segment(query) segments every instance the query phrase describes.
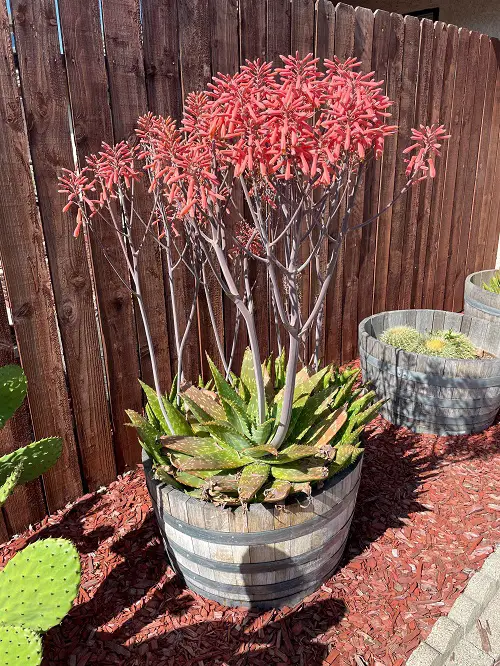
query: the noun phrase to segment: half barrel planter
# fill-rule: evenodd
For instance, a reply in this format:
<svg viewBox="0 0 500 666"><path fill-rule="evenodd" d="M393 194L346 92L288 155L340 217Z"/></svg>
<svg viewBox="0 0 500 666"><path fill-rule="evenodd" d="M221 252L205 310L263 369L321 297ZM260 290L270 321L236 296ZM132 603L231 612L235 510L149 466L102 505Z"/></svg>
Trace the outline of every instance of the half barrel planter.
<svg viewBox="0 0 500 666"><path fill-rule="evenodd" d="M454 435L480 432L492 424L500 407L500 327L498 323L450 312L429 310L402 310L377 314L362 320L359 329L359 341L360 359L364 380L372 383L379 399L383 398L387 400L381 411L382 416L397 426L405 426L415 432L442 435ZM388 328L405 325L413 327L423 333L447 329L467 334L475 346L498 358L485 357L467 360L448 359L407 352L382 342L378 337Z"/></svg>
<svg viewBox="0 0 500 666"><path fill-rule="evenodd" d="M500 324L500 295L490 292L482 287L483 283L487 283L499 271L495 270L484 270L472 274L468 276L465 283L464 304L464 314L480 318Z"/></svg>
<svg viewBox="0 0 500 666"><path fill-rule="evenodd" d="M327 482L313 493L311 498L302 497L302 501L293 498L284 505L250 504L247 508L218 507L208 502L203 502L154 478L151 460L143 454L144 470L147 484L167 555L173 569L183 577L188 587L204 597L227 606L240 606L264 609L293 606L320 587L323 582L329 579L339 565L345 546L355 506L361 473L362 456L353 464Z"/></svg>

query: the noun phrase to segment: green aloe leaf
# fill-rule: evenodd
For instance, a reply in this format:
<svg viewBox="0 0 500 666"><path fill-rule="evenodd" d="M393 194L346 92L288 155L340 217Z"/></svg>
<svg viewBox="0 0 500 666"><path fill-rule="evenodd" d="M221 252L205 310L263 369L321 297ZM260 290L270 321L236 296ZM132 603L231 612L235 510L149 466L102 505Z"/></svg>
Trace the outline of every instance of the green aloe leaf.
<svg viewBox="0 0 500 666"><path fill-rule="evenodd" d="M247 403L250 402L251 398L256 395L257 389L253 355L251 349L247 347L244 353L241 369L240 376L241 383L244 390L245 399Z"/></svg>
<svg viewBox="0 0 500 666"><path fill-rule="evenodd" d="M309 445L314 447L319 450L323 447L331 444L335 437L343 427L347 420L347 413L345 409L340 408L331 414L325 424L325 426L311 433L307 433L303 440Z"/></svg>
<svg viewBox="0 0 500 666"><path fill-rule="evenodd" d="M213 438L224 445L232 448L238 451L244 451L252 446L252 441L235 430L229 423L222 421L218 421L216 422L206 422L203 424L203 428L212 435Z"/></svg>
<svg viewBox="0 0 500 666"><path fill-rule="evenodd" d="M254 461L249 456L241 456L234 450L216 443L210 438L169 438L172 439L200 439L207 440L207 443L203 445L193 443L193 447L188 443L174 442L173 445L177 449L169 449L179 451L183 449L180 453L171 456L173 465L182 471L205 470L216 470L233 469L241 467ZM189 450L193 451L192 455L185 454Z"/></svg>
<svg viewBox="0 0 500 666"><path fill-rule="evenodd" d="M265 486L257 498L260 501L274 503L282 501L292 492L292 485L289 481L274 479L271 484Z"/></svg>
<svg viewBox="0 0 500 666"><path fill-rule="evenodd" d="M369 423L377 416L382 406L386 401L384 398L369 407L365 410L355 415L353 419L354 423L354 427L358 428L366 426Z"/></svg>
<svg viewBox="0 0 500 666"><path fill-rule="evenodd" d="M163 405L173 430L171 431L163 415L158 397L156 393L151 387L140 381L141 387L143 388L149 404L155 416L166 434L181 435L192 435L192 429L189 423L181 411L166 398L163 398Z"/></svg>
<svg viewBox="0 0 500 666"><path fill-rule="evenodd" d="M318 464L317 458L308 458L291 463L277 466L273 465L271 469L272 476L277 479L293 482L305 482L309 481L322 480L326 479L328 475L328 468Z"/></svg>
<svg viewBox="0 0 500 666"><path fill-rule="evenodd" d="M175 478L177 482L183 486L188 486L194 488L203 488L205 484L205 480L196 475L181 471L177 471L175 474Z"/></svg>
<svg viewBox="0 0 500 666"><path fill-rule="evenodd" d="M264 463L256 462L245 467L244 467L239 479L238 490L240 500L244 503L249 502L266 482L268 480L270 471L270 466Z"/></svg>
<svg viewBox="0 0 500 666"><path fill-rule="evenodd" d="M334 410L343 406L351 397L352 389L358 378L360 370L355 370L349 377L345 383L343 384L333 400L331 407Z"/></svg>
<svg viewBox="0 0 500 666"><path fill-rule="evenodd" d="M332 384L312 395L309 395L303 404L301 409L297 411L296 418L292 422L287 437L287 441L300 441L309 428L320 418L328 412L328 406L333 394L339 389Z"/></svg>
<svg viewBox="0 0 500 666"><path fill-rule="evenodd" d="M257 445L261 445L265 444L268 440L272 432L275 422L273 418L267 420L261 424L252 427L252 431L251 436L252 442Z"/></svg>
<svg viewBox="0 0 500 666"><path fill-rule="evenodd" d="M245 450L245 455L251 456L258 459L264 457L268 455L277 456L279 451L274 447L267 445L259 445L261 446L256 446Z"/></svg>
<svg viewBox="0 0 500 666"><path fill-rule="evenodd" d="M125 424L136 428L141 446L152 460L157 464L165 464L166 462L161 453L161 447L158 440L159 435L155 427L151 424L149 420L145 418L133 410L126 410L126 413L130 420L130 423Z"/></svg>
<svg viewBox="0 0 500 666"><path fill-rule="evenodd" d="M27 384L25 375L21 367L17 365L12 364L0 367L0 428L4 427L5 423L15 412L21 405L25 398L27 390Z"/></svg>
<svg viewBox="0 0 500 666"><path fill-rule="evenodd" d="M240 477L240 474L227 473L229 474L220 474L212 476L204 482L204 488L209 491L210 494L231 493L237 494Z"/></svg>
<svg viewBox="0 0 500 666"><path fill-rule="evenodd" d="M281 465L293 462L297 460L317 455L317 451L316 447L299 444L293 444L280 450L277 456L272 460L266 461L273 465Z"/></svg>
<svg viewBox="0 0 500 666"><path fill-rule="evenodd" d="M171 465L167 464L163 464L161 465L157 465L154 469L154 476L157 480L170 485L178 489L182 489L182 485L172 476L172 469Z"/></svg>
<svg viewBox="0 0 500 666"><path fill-rule="evenodd" d="M209 393L193 386L191 386L182 392L182 397L186 404L197 420L201 423L208 421L223 420L226 418L224 409L222 405L211 397Z"/></svg>

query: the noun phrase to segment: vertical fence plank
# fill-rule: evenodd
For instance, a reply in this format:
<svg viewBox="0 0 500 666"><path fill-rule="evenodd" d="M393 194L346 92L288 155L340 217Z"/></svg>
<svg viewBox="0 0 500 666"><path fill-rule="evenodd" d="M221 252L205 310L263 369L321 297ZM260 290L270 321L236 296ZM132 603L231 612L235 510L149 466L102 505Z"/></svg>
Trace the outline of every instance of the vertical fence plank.
<svg viewBox="0 0 500 666"><path fill-rule="evenodd" d="M176 120L180 118L182 107L182 98L179 65L179 47L178 14L177 0L142 0L142 15L144 62L148 100L148 107L154 114L169 115Z"/></svg>
<svg viewBox="0 0 500 666"><path fill-rule="evenodd" d="M414 307L422 307L431 295L433 286L430 279L426 272L427 264L430 254L430 248L434 230L431 224L431 210L432 198L436 195L434 191L435 179L429 179L421 185L421 195L419 205L418 225L415 255L416 262L415 269L415 278L413 290L413 301ZM432 62L429 90L429 98L426 125L431 125L440 121L441 100L443 89L444 65L446 50L447 37L445 24L439 22L434 24L434 32ZM428 293L424 287L430 288ZM440 160L439 167L443 166Z"/></svg>
<svg viewBox="0 0 500 666"><path fill-rule="evenodd" d="M415 100L418 64L420 28L419 21L414 17L406 16L404 20L404 42L399 109L399 131L396 163L394 193L400 193L406 182L404 155L402 151L409 145L410 131L414 123ZM386 309L391 310L400 308L400 292L399 288L401 273L404 269L403 260L403 249L406 243L406 210L408 193L400 197L395 203L392 210L390 242L386 300Z"/></svg>
<svg viewBox="0 0 500 666"><path fill-rule="evenodd" d="M316 7L316 27L315 31L316 37L315 52L315 56L321 59L332 59L335 54L335 5L329 0L318 0ZM321 334L317 344L317 352L319 358L329 362L330 358L326 350L327 333L326 335L327 326L331 325L327 318L328 316L328 300L326 300L323 308ZM329 241L326 238L320 251L319 261L320 269L324 274L327 265ZM310 299L312 304L316 299L316 292L319 291L320 286L314 278L311 281ZM311 353L313 352L316 341L312 338L311 343Z"/></svg>
<svg viewBox="0 0 500 666"><path fill-rule="evenodd" d="M465 261L466 244L467 242L464 227L464 206L466 206L465 197L472 196L468 184L471 175L467 171L469 164L469 158L473 159L468 153L470 144L474 142L472 135L473 120L476 116L476 102L474 98L476 79L478 75L479 41L480 35L476 32L469 32L469 40L467 60L467 71L461 127L460 142L455 189L453 200L450 246L451 252L446 277L445 310L452 310L455 293L455 286L461 270L460 262Z"/></svg>
<svg viewBox="0 0 500 666"><path fill-rule="evenodd" d="M456 67L451 118L449 128L449 132L452 137L447 149L446 169L441 210L441 223L434 284L434 297L433 304L436 309L445 309L446 279L449 259L452 253L451 235L452 231L452 218L460 145L461 125L463 109L466 103L465 96L465 85L467 73L469 38L469 32L463 29L454 29L457 33L457 46Z"/></svg>
<svg viewBox="0 0 500 666"><path fill-rule="evenodd" d="M418 266L418 231L420 210L419 203L421 199L423 189L420 184L415 184L408 193L406 215L407 215L406 236L403 255L402 265L400 295L400 308L413 307L412 302L414 283L414 273ZM430 79L433 43L433 22L425 19L420 22L419 60L417 88L415 104L414 126L417 127L421 124L426 124L428 111Z"/></svg>
<svg viewBox="0 0 500 666"><path fill-rule="evenodd" d="M342 359L342 312L344 257L344 248L340 248L335 275L327 295L325 308L326 340L326 358L336 363L340 363ZM342 62L354 54L354 38L355 12L352 6L340 3L335 8L335 29L334 42L335 54ZM338 230L334 226L340 224L342 210L332 224L334 233Z"/></svg>
<svg viewBox="0 0 500 666"><path fill-rule="evenodd" d="M107 57L112 119L114 128L115 141L127 140L132 143L137 139L134 131L138 117L147 111L147 102L138 0L107 0L103 3L104 35ZM162 389L169 389L171 380L170 359L161 250L152 235L148 234L142 246L139 273L143 298L149 321ZM138 333L141 371L142 378L149 384L153 384L153 377L147 341L138 306L134 301ZM138 212L147 225L150 212L150 203L145 182L136 185L134 192L134 202ZM144 237L145 229L136 222L132 230L133 242L138 246Z"/></svg>
<svg viewBox="0 0 500 666"><path fill-rule="evenodd" d="M179 26L181 74L183 95L184 100L190 92L204 90L211 77L211 70L209 4L208 0L178 0ZM205 351L211 356L215 363L219 363L219 356L216 348L204 295L200 295L198 299L199 321L198 333L193 329L189 337L184 363L186 368L193 367L190 380L196 380L195 372L202 373L206 378L208 373ZM211 293L216 294L221 298L214 305L217 315L219 332L224 335L222 319L222 298L212 275L209 282ZM183 284L191 286L191 281L188 272L183 268ZM189 307L191 301L189 291L186 291L184 298ZM198 338L199 346L196 351L194 345Z"/></svg>
<svg viewBox="0 0 500 666"><path fill-rule="evenodd" d="M42 4L28 1L22 5L14 1L16 24L16 42L20 53L19 66L26 114L29 124L31 154L40 210L54 293L84 477L91 491L112 481L116 476L110 420L106 396L104 370L100 354L99 333L94 304L90 272L83 239L75 240L73 236L74 219L61 211L66 202L65 196L58 193L57 177L63 168L71 168L74 162L68 118L69 99L64 66L61 56L53 2L41 0Z"/></svg>
<svg viewBox="0 0 500 666"><path fill-rule="evenodd" d="M265 61L267 57L267 28L266 3L255 0L240 0L240 59L242 63L247 59L252 60L258 58ZM264 295L268 295L268 283L266 274L254 261L251 266L250 277L253 288L256 326L262 360L269 355L270 351L269 331L270 315L268 300ZM245 215L249 215L244 206Z"/></svg>
<svg viewBox="0 0 500 666"><path fill-rule="evenodd" d="M471 234L471 226L473 205L476 194L479 149L484 110L489 51L489 38L476 33L479 41L478 47L477 66L471 73L472 95L468 98L471 100L472 114L470 121L470 135L464 171L464 180L463 205L461 215L461 225L457 256L457 262L453 292L453 309L460 312L463 308L464 283L467 276L466 265L468 246Z"/></svg>
<svg viewBox="0 0 500 666"><path fill-rule="evenodd" d="M498 65L492 41L482 34L481 41L485 40L485 59L487 63L487 72L484 107L482 121L474 197L470 223L469 240L467 251L467 260L465 270L466 275L474 272L478 247L484 244L483 237L486 231L481 222L481 212L482 204L486 191L489 147L492 143L496 143L494 134L498 125L492 126L495 96L495 87Z"/></svg>
<svg viewBox="0 0 500 666"><path fill-rule="evenodd" d="M428 236L425 257L425 270L423 276L423 287L422 308L432 308L434 303L436 286L436 271L438 259L444 189L445 189L448 154L451 142L445 141L441 149L441 156L437 163L437 173L432 186L432 196ZM441 24L436 24L436 30L439 30L439 37L444 39L446 33L446 45L443 57L443 68L438 68L442 76L442 90L439 114L434 116L435 121L449 128L452 121L453 96L456 72L458 43L458 28L448 25L441 28Z"/></svg>
<svg viewBox="0 0 500 666"><path fill-rule="evenodd" d="M29 149L11 48L11 36L5 6L2 2L0 10L1 49L0 62L0 130L2 137L2 149L0 153L0 185L3 192L10 194L0 198L0 254L5 275L21 359L28 380L30 409L36 438L59 434L64 440L62 457L56 466L45 475L45 485L48 508L52 510L60 507L80 493L82 488L77 451L56 323L51 285L43 247L43 239L31 177ZM24 13L16 15L16 21L29 22L31 17ZM40 98L40 103L47 104L50 100Z"/></svg>
<svg viewBox="0 0 500 666"><path fill-rule="evenodd" d="M8 537L8 533L12 534L19 533L29 525L42 519L46 513L46 508L41 481L37 479L28 484L17 487L13 495L8 498L2 509L5 519L4 523L0 511L0 542ZM31 426L27 400L22 405L0 431L0 455L8 453L22 446L29 444L31 440ZM3 290L0 288L0 367L15 363L14 347L11 330L9 324Z"/></svg>
<svg viewBox="0 0 500 666"><path fill-rule="evenodd" d="M386 78L386 94L394 103L390 110L392 115L388 120L391 124L399 125L399 106L401 93L404 28L404 18L397 14L381 15L384 21L384 31L387 35L388 47L387 67L385 76L377 70L377 79ZM393 210L391 206L377 221L377 240L375 265L373 312L379 312L386 309L387 293L393 287L388 282ZM402 165L399 156L399 147L398 135L393 135L385 139L381 168L381 177L379 201L379 211L387 206L393 199L395 192L396 165L400 171Z"/></svg>
<svg viewBox="0 0 500 666"><path fill-rule="evenodd" d="M135 324L131 295L108 262L105 255L109 257L120 276L127 279L127 268L114 232L107 224L96 224L89 238L92 256L97 302L100 316L114 435L114 447L117 470L121 473L136 463L138 452L137 437L132 429L124 425L126 408L140 411L142 402L140 387L137 381L139 370ZM82 3L75 3L70 0L59 0L59 8L74 131L78 162L81 167L85 166L85 156L99 151L102 140L113 144L113 130L108 98L108 84L104 57L98 0Z"/></svg>
<svg viewBox="0 0 500 666"><path fill-rule="evenodd" d="M350 232L346 239L344 251L343 300L342 317L342 361L349 361L356 357L357 353L358 303L360 292L364 287L359 278L362 229ZM361 63L360 71L367 73L371 71L374 18L373 12L358 6L355 10L355 24L354 55ZM350 223L351 228L363 223L364 198L365 194L365 174L363 174L353 207Z"/></svg>
<svg viewBox="0 0 500 666"><path fill-rule="evenodd" d="M500 167L498 163L499 146L500 107L500 41L496 39L491 39L493 65L496 72L496 79L493 84L494 90L493 109L491 123L491 132L488 149L485 192L481 204L479 227L479 239L476 250L475 271L493 267L495 262L498 240L498 206L495 202L500 201L500 188L497 184L500 180Z"/></svg>
<svg viewBox="0 0 500 666"><path fill-rule="evenodd" d="M237 72L239 67L239 48L238 31L239 17L237 0L210 0L211 28L211 61L212 71L214 75L218 73L233 74ZM224 343L226 358L229 362L234 348L231 368L236 371L240 369L247 340L245 327L242 321L236 327L236 319L237 309L230 299L223 295ZM233 251L235 246L232 237L238 230L240 222L239 215L244 211L242 191L235 185L233 192L233 199L238 211L232 209L226 221L228 233L226 240L226 245L229 255ZM236 329L237 337L235 343Z"/></svg>

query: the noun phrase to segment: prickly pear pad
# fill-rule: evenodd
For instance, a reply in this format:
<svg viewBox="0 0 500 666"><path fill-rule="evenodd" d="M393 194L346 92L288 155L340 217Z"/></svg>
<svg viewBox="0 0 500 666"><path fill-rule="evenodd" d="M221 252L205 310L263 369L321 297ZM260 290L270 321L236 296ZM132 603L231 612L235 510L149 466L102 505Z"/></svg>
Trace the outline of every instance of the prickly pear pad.
<svg viewBox="0 0 500 666"><path fill-rule="evenodd" d="M3 428L6 422L22 404L26 395L27 385L24 373L21 367L16 365L7 365L0 368L0 428Z"/></svg>
<svg viewBox="0 0 500 666"><path fill-rule="evenodd" d="M62 440L57 437L49 437L29 444L1 457L0 458L0 485L5 482L6 477L10 475L15 467L22 464L22 470L19 479L17 483L21 484L28 483L46 472L56 463L62 452Z"/></svg>
<svg viewBox="0 0 500 666"><path fill-rule="evenodd" d="M64 539L44 539L29 545L14 556L0 573L0 621L5 624L20 625L39 631L46 631L60 622L69 611L77 594L80 581L80 562L77 550L72 543Z"/></svg>
<svg viewBox="0 0 500 666"><path fill-rule="evenodd" d="M42 650L41 637L33 631L24 627L16 626L4 626L0 625L0 663L3 666L37 666L41 663L42 657Z"/></svg>

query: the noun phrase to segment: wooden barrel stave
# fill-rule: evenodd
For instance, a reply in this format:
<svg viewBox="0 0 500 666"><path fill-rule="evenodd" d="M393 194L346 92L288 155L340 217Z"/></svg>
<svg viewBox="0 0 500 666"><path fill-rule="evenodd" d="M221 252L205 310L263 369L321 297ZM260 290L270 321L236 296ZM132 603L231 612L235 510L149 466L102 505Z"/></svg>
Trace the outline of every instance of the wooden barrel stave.
<svg viewBox="0 0 500 666"><path fill-rule="evenodd" d="M311 498L303 497L302 506L294 498L283 507L253 504L247 510L218 507L192 498L153 478L150 460L144 459L146 480L169 559L174 567L184 578L190 588L204 596L227 605L240 605L262 608L279 607L297 602L316 589L332 574L341 558L347 538L355 506L361 471L361 460L314 492Z"/></svg>
<svg viewBox="0 0 500 666"><path fill-rule="evenodd" d="M483 282L488 282L497 271L495 270L487 270L474 273L468 276L465 283L464 294L464 314L488 321L496 322L500 322L500 294L495 294L482 288Z"/></svg>
<svg viewBox="0 0 500 666"><path fill-rule="evenodd" d="M394 325L412 325L422 332L449 328L466 333L475 345L497 357L500 355L500 326L498 322L489 322L460 314L428 310L385 312L365 319L360 325L360 362L364 379L372 382L379 398L387 398L387 402L382 409L382 415L396 425L405 426L417 432L440 434L464 434L483 431L493 422L500 406L500 360L486 358L475 360L444 359L405 352L385 344L375 337Z"/></svg>

